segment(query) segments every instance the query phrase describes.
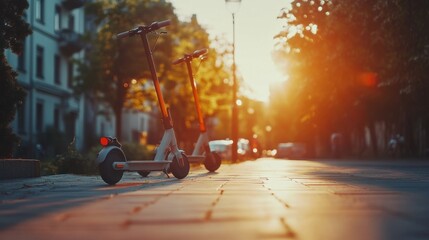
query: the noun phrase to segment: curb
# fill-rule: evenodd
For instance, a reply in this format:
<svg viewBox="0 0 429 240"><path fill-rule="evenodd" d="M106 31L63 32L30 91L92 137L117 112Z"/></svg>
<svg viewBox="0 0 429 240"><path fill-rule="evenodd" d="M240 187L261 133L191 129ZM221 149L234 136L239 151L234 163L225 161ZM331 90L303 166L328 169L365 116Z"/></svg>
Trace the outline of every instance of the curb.
<svg viewBox="0 0 429 240"><path fill-rule="evenodd" d="M41 169L39 160L31 159L0 159L0 180L19 178L27 178L40 177L41 173L40 169Z"/></svg>

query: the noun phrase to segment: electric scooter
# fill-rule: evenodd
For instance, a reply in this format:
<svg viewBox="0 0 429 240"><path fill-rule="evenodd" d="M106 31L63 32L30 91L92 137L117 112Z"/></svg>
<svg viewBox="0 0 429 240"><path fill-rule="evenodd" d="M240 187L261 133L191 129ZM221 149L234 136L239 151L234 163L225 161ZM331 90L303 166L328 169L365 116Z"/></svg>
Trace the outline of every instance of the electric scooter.
<svg viewBox="0 0 429 240"><path fill-rule="evenodd" d="M202 115L200 102L197 90L197 87L193 73L191 63L194 58L199 58L204 57L208 52L207 48L194 51L192 54L186 54L181 58L173 62L173 65L179 64L185 62L187 67L188 74L193 93L194 101L199 123L200 130L200 134L193 151L192 155L188 156L189 163L204 163L204 165L208 171L213 172L219 168L221 164L221 158L218 153L210 150L209 144L209 140L204 120Z"/></svg>
<svg viewBox="0 0 429 240"><path fill-rule="evenodd" d="M115 185L122 177L124 171L137 171L141 176L146 176L152 171L163 171L168 175L170 171L176 178L181 179L188 175L190 167L187 156L183 152L178 149L177 142L169 109L166 108L159 82L152 53L147 36L150 33L169 25L171 21L154 22L147 26L140 26L131 30L117 34L115 38L120 39L140 35L145 51L156 93L162 116L164 131L163 137L155 155L154 160L136 160L128 161L124 153L121 148L121 145L117 139L113 137L104 137L100 138L100 142L103 148L99 153L96 160L99 167L99 171L102 178L108 185Z"/></svg>

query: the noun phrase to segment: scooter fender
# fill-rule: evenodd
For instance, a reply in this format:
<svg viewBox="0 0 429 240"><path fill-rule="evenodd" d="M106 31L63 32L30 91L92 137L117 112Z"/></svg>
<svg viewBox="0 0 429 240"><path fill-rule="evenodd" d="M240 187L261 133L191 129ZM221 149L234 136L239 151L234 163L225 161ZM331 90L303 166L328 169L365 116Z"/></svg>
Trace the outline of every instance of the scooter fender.
<svg viewBox="0 0 429 240"><path fill-rule="evenodd" d="M170 161L172 161L175 156L175 154L173 152L169 151L167 156L167 160ZM186 152L183 150L179 149L179 152L184 154Z"/></svg>
<svg viewBox="0 0 429 240"><path fill-rule="evenodd" d="M97 156L96 161L97 164L101 164L106 158L109 152L114 150L116 151L120 151L125 157L125 155L121 148L120 148L116 146L108 146L106 147L105 147L99 152Z"/></svg>

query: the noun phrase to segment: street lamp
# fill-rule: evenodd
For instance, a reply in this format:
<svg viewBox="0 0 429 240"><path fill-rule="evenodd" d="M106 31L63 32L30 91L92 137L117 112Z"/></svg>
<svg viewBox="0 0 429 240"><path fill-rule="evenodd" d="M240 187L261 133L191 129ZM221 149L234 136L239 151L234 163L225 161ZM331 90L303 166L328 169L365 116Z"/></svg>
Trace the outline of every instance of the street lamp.
<svg viewBox="0 0 429 240"><path fill-rule="evenodd" d="M232 49L233 57L233 64L232 68L233 72L233 85L232 89L233 93L232 106L232 125L231 123L232 131L232 162L237 162L238 157L237 153L238 135L238 113L237 98L237 94L238 86L236 76L235 50L235 13L240 9L241 0L225 0L226 8L232 13L233 29L233 51Z"/></svg>

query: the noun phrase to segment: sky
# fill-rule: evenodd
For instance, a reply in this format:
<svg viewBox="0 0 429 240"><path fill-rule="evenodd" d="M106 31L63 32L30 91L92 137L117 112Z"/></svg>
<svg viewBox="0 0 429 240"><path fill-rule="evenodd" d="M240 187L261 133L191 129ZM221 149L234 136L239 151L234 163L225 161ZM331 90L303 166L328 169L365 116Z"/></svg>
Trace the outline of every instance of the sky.
<svg viewBox="0 0 429 240"><path fill-rule="evenodd" d="M285 81L286 77L282 75L275 65L271 56L274 45L273 37L281 31L282 27L281 22L276 18L279 14L282 8L289 4L290 0L242 0L239 11L235 15L236 49L236 55L237 73L243 77L245 83L245 87L241 87L243 94L251 98L267 102L269 98L269 84ZM212 38L216 36L224 36L231 44L233 39L232 15L225 6L225 0L169 0L175 8L179 19L189 21L192 15L196 13L198 22L206 29Z"/></svg>

